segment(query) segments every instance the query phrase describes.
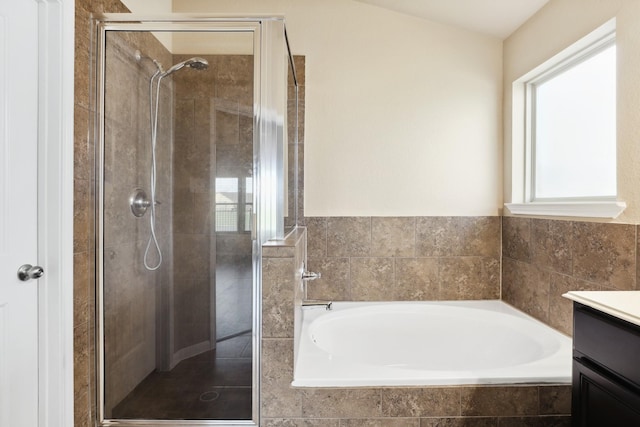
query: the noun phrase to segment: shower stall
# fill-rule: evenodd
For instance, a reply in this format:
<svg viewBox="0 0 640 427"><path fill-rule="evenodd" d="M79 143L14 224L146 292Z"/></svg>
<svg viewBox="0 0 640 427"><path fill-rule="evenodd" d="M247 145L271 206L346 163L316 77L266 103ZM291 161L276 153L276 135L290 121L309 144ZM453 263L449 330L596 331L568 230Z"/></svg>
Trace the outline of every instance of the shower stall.
<svg viewBox="0 0 640 427"><path fill-rule="evenodd" d="M295 71L282 17L198 17L176 16L148 19L130 15L116 14L95 17L95 95L97 153L96 180L97 217L96 222L96 348L99 422L103 424L137 425L160 420L163 425L254 425L258 423L258 402L261 264L261 246L266 240L284 237L285 226L297 223L297 95Z"/></svg>

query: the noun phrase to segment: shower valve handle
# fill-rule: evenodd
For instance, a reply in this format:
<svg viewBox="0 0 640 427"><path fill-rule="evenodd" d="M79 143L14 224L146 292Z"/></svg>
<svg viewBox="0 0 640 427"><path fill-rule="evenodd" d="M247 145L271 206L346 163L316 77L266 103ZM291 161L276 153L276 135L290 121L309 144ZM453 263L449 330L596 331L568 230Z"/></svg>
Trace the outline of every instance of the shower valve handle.
<svg viewBox="0 0 640 427"><path fill-rule="evenodd" d="M145 191L141 189L135 189L130 196L129 202L133 215L137 217L141 217L145 214L147 209L151 206L152 202L148 197ZM155 200L155 205L160 205L161 201Z"/></svg>

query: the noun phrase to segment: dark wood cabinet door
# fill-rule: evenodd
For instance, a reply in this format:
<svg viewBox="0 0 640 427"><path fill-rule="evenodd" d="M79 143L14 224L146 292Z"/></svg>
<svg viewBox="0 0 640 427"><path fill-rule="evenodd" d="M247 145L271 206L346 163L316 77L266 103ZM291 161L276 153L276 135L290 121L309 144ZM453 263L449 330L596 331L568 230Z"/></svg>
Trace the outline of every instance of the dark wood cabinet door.
<svg viewBox="0 0 640 427"><path fill-rule="evenodd" d="M574 359L573 366L573 394L572 423L573 427L640 427L640 395L635 391L628 388L623 384L604 373L599 372Z"/></svg>

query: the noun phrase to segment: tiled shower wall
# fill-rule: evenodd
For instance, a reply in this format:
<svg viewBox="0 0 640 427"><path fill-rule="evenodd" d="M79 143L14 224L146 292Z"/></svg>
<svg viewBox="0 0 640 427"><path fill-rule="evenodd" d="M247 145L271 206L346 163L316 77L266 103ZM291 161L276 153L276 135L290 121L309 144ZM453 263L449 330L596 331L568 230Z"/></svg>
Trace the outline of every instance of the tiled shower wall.
<svg viewBox="0 0 640 427"><path fill-rule="evenodd" d="M171 271L171 207L172 120L159 120L156 156L158 170L157 199L166 203L156 209L158 218L156 232L165 261L157 271L146 270L142 262L150 234L149 213L138 218L133 215L128 204L129 196L136 187L149 190L150 162L151 152L149 134L150 124L148 92L149 76L155 72L155 66L149 61L136 62L134 55L136 48L148 54L154 53L159 60L170 60L171 56L153 37L143 33L112 33L107 38L106 48L104 174L104 283L105 335L105 357L106 413L110 414L112 408L156 367L156 304L161 293L170 287ZM159 113L161 117L171 117L171 86L163 84ZM154 250L150 252L149 263L154 266L158 259Z"/></svg>
<svg viewBox="0 0 640 427"><path fill-rule="evenodd" d="M214 207L216 202L215 181L217 177L236 178L243 181L253 173L253 57L249 55L199 55L209 62L207 70L196 70L186 67L172 77L175 87L174 196L174 266L174 305L175 309L174 352L182 352L182 359L202 351L203 344L209 345L212 338L212 290L215 286L215 272L221 260L244 264L247 269L251 269L251 237L245 232L216 233ZM181 54L173 56L172 63L178 63L196 55Z"/></svg>

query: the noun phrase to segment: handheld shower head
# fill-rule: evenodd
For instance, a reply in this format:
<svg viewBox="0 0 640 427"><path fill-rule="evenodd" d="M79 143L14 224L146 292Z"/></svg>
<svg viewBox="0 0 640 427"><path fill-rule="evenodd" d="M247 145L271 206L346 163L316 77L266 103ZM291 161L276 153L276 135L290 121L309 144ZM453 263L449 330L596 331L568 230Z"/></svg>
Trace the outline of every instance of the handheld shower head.
<svg viewBox="0 0 640 427"><path fill-rule="evenodd" d="M181 62L174 65L161 75L165 77L185 67L189 67L198 70L204 70L208 68L209 64L207 60L203 58L198 57L194 57Z"/></svg>

